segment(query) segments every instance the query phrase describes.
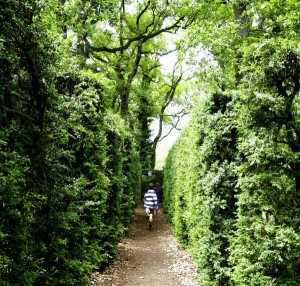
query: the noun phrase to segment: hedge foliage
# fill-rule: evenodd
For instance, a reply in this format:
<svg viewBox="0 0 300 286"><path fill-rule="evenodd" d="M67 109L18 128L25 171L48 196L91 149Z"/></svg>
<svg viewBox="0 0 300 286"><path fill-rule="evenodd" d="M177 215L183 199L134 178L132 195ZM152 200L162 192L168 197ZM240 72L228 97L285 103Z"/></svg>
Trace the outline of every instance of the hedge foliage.
<svg viewBox="0 0 300 286"><path fill-rule="evenodd" d="M299 1L238 1L201 1L202 9L207 13L191 33L190 43L198 48L201 42L205 56L195 68L197 77L199 96L195 99L193 119L170 152L165 170L164 194L170 202L165 202L168 214L180 239L191 251L199 267L201 285L267 286L272 285L288 286L300 284L300 238L299 234L300 218L300 175L299 171L300 139L299 108L300 74L299 20Z"/></svg>
<svg viewBox="0 0 300 286"><path fill-rule="evenodd" d="M291 92L288 98L279 93L266 94L249 91L242 97L233 94L230 98L226 92L211 93L197 103L192 121L183 132L169 154L166 163L164 178L165 207L179 239L191 252L199 267L201 285L299 285L300 255L299 217L299 132L299 98ZM273 83L258 79L257 88L261 89L272 88ZM289 80L293 70L288 68L288 61L285 61L285 80ZM290 53L282 50L282 57Z"/></svg>
<svg viewBox="0 0 300 286"><path fill-rule="evenodd" d="M92 272L107 265L114 256L118 242L125 235L133 216L134 209L140 197L141 175L140 150L137 141L137 134L132 131L133 127L117 113L110 108L110 98L103 91L103 81L92 72L81 65L77 58L68 47L63 34L57 32L58 2L52 1L41 7L42 3L38 1L2 1L0 5L1 14L0 55L1 70L0 95L0 273L0 286L22 285L87 285Z"/></svg>
<svg viewBox="0 0 300 286"><path fill-rule="evenodd" d="M87 282L92 271L108 264L115 253L117 243L124 235L132 219L134 208L139 199L141 170L138 152L132 136L126 129L123 120L114 114L105 114L101 102L101 94L91 85L83 91L81 89L83 84L79 78L72 95L51 95L58 101L51 103L51 107L47 109L42 129L33 123L16 119L13 125L4 125L1 132L1 165L0 169L1 187L1 219L0 234L1 244L0 259L1 285L83 285ZM31 109L29 95L28 99L15 98L15 104L20 106L20 112L24 113L24 108ZM80 96L81 105L78 104L77 91Z"/></svg>

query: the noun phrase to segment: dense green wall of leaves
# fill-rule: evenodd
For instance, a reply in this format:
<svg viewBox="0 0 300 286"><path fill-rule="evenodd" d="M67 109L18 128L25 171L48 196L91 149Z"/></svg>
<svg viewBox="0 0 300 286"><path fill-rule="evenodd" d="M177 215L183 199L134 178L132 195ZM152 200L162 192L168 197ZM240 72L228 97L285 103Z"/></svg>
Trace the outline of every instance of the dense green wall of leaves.
<svg viewBox="0 0 300 286"><path fill-rule="evenodd" d="M166 210L174 226L175 231L181 242L191 250L199 266L201 274L201 280L204 285L225 285L228 281L228 256L229 238L233 230L235 214L235 186L236 182L235 163L235 152L236 130L230 122L227 112L221 112L218 108L222 95L216 94L206 101L201 101L192 121L188 127L182 133L167 158L165 170L164 189ZM225 106L230 99L223 98Z"/></svg>
<svg viewBox="0 0 300 286"><path fill-rule="evenodd" d="M282 95L276 92L266 95L249 93L245 99L235 96L229 97L227 92L209 94L197 103L192 121L173 147L167 159L164 178L165 208L174 226L175 231L180 240L192 253L199 267L201 285L299 285L299 257L300 253L299 218L298 151L298 135L299 109L297 96L291 98L291 102L284 100ZM288 78L288 61L285 60L285 70ZM294 111L293 116L289 116L291 105ZM265 88L266 80L260 84ZM290 132L295 135L289 137Z"/></svg>
<svg viewBox="0 0 300 286"><path fill-rule="evenodd" d="M300 285L300 262L300 238L299 234L300 218L300 187L299 164L300 138L299 109L300 75L299 22L299 1L251 1L237 0L233 1L201 1L203 16L199 21L199 25L191 32L190 43L196 46L201 43L208 55L197 67L197 78L200 79L199 92L200 96L196 99L193 120L188 128L181 136L169 155L165 172L164 192L169 202L165 202L168 214L180 239L191 251L199 266L201 285L233 285L237 286L254 285ZM197 157L196 162L192 160L193 156ZM187 146L192 154L186 152ZM192 165L187 166L186 160ZM184 176L188 169L189 174Z"/></svg>
<svg viewBox="0 0 300 286"><path fill-rule="evenodd" d="M64 44L64 34L57 32L59 9L58 2L52 1L44 5L38 1L2 1L0 5L1 12L0 53L1 76L0 89L0 276L0 284L4 286L20 285L86 285L92 272L107 265L115 254L118 241L124 236L132 219L135 206L139 198L141 182L140 176L141 170L139 151L135 135L126 121L110 109L109 98L104 94L101 81L77 62L77 59Z"/></svg>

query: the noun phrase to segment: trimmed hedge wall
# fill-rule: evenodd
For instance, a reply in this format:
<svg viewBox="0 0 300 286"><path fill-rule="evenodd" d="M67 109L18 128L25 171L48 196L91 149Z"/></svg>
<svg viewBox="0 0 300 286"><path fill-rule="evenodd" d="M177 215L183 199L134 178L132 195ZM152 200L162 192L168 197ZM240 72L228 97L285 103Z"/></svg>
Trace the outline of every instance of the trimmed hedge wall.
<svg viewBox="0 0 300 286"><path fill-rule="evenodd" d="M2 128L0 144L1 148L0 185L1 189L0 260L1 285L86 285L92 271L106 266L114 256L118 242L125 234L131 222L135 206L138 202L141 183L140 178L141 169L139 161L139 154L134 138L123 120L117 115L104 111L101 95L98 88L90 78L77 78L71 95L52 95L51 104L46 113L42 129L33 122L23 121L16 117L13 126L8 124ZM23 108L31 103L25 98L23 102L19 99L15 101L16 106L20 106L20 112L24 112ZM77 102L79 94L81 105ZM88 81L88 86L83 85Z"/></svg>
<svg viewBox="0 0 300 286"><path fill-rule="evenodd" d="M138 126L130 126L129 120L122 119L117 110L112 110L113 95L104 93L105 77L86 68L86 57L74 51L75 42L67 44L66 33L73 28L68 26L67 16L61 1L9 1L0 2L1 18L0 41L0 163L0 286L66 285L71 286L87 285L93 271L103 268L110 263L115 254L118 242L126 233L132 220L135 206L138 202L141 185L140 147L137 142L139 130Z"/></svg>
<svg viewBox="0 0 300 286"><path fill-rule="evenodd" d="M298 155L290 146L286 125L280 125L276 117L272 118L271 103L274 110L274 101L282 102L280 97L262 98L249 94L248 101L244 102L239 99L233 99L222 93L209 95L197 104L193 119L181 135L169 154L166 163L164 179L165 209L174 226L175 232L180 240L191 252L199 268L200 278L200 285L267 285L299 285L300 256L299 215L299 190L297 170L299 164L295 160ZM288 101L285 105L275 105L280 113L287 109ZM293 102L294 109L298 101L297 97ZM266 106L264 114L261 110L262 105ZM261 116L266 116L267 120L261 120ZM292 123L296 128L296 117Z"/></svg>

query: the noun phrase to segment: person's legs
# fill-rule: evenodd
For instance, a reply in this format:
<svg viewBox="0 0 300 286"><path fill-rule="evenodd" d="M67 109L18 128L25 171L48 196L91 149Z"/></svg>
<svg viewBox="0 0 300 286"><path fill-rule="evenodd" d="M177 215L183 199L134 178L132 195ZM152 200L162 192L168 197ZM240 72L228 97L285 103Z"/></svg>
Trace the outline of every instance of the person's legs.
<svg viewBox="0 0 300 286"><path fill-rule="evenodd" d="M149 222L148 227L150 231L152 227L153 216L154 212L154 209L150 209L149 220Z"/></svg>
<svg viewBox="0 0 300 286"><path fill-rule="evenodd" d="M153 215L154 214L150 213L149 218L149 222L152 222L153 220Z"/></svg>

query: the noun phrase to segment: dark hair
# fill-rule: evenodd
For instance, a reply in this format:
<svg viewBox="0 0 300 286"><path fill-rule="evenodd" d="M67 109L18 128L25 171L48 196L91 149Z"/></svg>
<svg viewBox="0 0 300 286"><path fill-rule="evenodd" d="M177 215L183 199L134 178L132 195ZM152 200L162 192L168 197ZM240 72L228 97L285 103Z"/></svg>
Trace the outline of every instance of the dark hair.
<svg viewBox="0 0 300 286"><path fill-rule="evenodd" d="M153 183L149 183L149 187L148 185L149 189L153 189L154 188L154 184Z"/></svg>
<svg viewBox="0 0 300 286"><path fill-rule="evenodd" d="M159 182L156 182L155 187L159 189L160 187L160 186Z"/></svg>

